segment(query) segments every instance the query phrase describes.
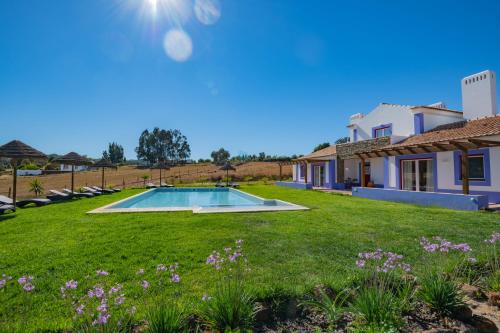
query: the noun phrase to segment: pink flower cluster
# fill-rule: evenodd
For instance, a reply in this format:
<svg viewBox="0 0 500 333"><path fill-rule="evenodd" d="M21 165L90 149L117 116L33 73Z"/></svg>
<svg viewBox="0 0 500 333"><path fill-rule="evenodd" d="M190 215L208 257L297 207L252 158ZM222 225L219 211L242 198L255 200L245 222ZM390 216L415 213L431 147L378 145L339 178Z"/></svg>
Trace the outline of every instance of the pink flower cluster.
<svg viewBox="0 0 500 333"><path fill-rule="evenodd" d="M97 270L96 272L97 276L108 276L109 274L109 272L102 270Z"/></svg>
<svg viewBox="0 0 500 333"><path fill-rule="evenodd" d="M0 279L0 289L4 288L8 281L12 280L12 277L10 276L5 275L7 274L2 274L2 279Z"/></svg>
<svg viewBox="0 0 500 333"><path fill-rule="evenodd" d="M35 286L30 282L34 279L33 278L32 276L23 276L18 279L18 283L22 286L24 291L29 292L33 291L35 288Z"/></svg>
<svg viewBox="0 0 500 333"><path fill-rule="evenodd" d="M497 240L499 240L500 238L500 233L496 232L494 233L493 233L489 239L485 240L486 243L492 244L496 244Z"/></svg>
<svg viewBox="0 0 500 333"><path fill-rule="evenodd" d="M216 270L220 270L225 262L236 263L238 258L243 257L242 251L242 247L243 239L235 241L236 246L234 250L230 247L224 248L225 256L222 256L218 251L214 251L207 257L206 262L207 265L213 265Z"/></svg>
<svg viewBox="0 0 500 333"><path fill-rule="evenodd" d="M157 271L158 273L163 272L168 270L170 272L171 276L171 282L175 283L179 283L181 278L177 272L178 267L179 269L179 265L180 264L176 263L167 267L166 265L162 264L157 265ZM150 286L148 282L144 280L142 283L144 289L146 289ZM144 282L146 282L146 287L144 283Z"/></svg>
<svg viewBox="0 0 500 333"><path fill-rule="evenodd" d="M443 252L447 253L451 250L459 251L465 253L471 252L472 250L470 246L466 243L454 244L446 239L436 236L431 239L436 243L430 242L427 238L423 237L421 238L420 243L424 250L429 253L438 252Z"/></svg>
<svg viewBox="0 0 500 333"><path fill-rule="evenodd" d="M392 252L385 252L381 249L377 249L376 251L372 252L359 253L358 256L359 258L356 262L356 266L359 268L365 268L368 262L376 262L378 263L383 261L382 265L378 264L375 266L377 272L382 272L386 273L394 270L397 268L399 268L406 272L411 272L411 265L402 262L403 256Z"/></svg>

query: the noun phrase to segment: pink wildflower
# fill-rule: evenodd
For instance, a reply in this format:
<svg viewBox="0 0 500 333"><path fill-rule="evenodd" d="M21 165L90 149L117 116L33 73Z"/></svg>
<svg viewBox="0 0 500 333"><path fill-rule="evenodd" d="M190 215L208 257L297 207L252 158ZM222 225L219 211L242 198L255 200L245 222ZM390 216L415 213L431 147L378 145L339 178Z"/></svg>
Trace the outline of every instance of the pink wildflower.
<svg viewBox="0 0 500 333"><path fill-rule="evenodd" d="M109 274L109 272L102 270L97 270L96 273L98 276L108 276Z"/></svg>
<svg viewBox="0 0 500 333"><path fill-rule="evenodd" d="M76 308L75 310L78 315L83 315L84 313L84 306L83 304L79 304Z"/></svg>
<svg viewBox="0 0 500 333"><path fill-rule="evenodd" d="M71 280L66 282L65 287L67 289L76 289L78 285L78 282L74 280Z"/></svg>
<svg viewBox="0 0 500 333"><path fill-rule="evenodd" d="M157 270L158 272L162 271L166 271L167 267L163 264L159 264L158 266L157 264Z"/></svg>
<svg viewBox="0 0 500 333"><path fill-rule="evenodd" d="M122 289L122 285L120 284L116 284L116 285L112 287L109 291L109 295L110 294L116 293Z"/></svg>
<svg viewBox="0 0 500 333"><path fill-rule="evenodd" d="M106 325L110 317L110 315L106 313L106 314L99 313L98 318L93 321L92 323L94 326L98 324L101 325Z"/></svg>
<svg viewBox="0 0 500 333"><path fill-rule="evenodd" d="M144 289L148 289L150 285L148 281L147 280L143 280L141 283L141 285Z"/></svg>
<svg viewBox="0 0 500 333"><path fill-rule="evenodd" d="M491 244L495 244L500 238L500 233L496 232L494 233L493 233L489 239L488 239L484 241Z"/></svg>
<svg viewBox="0 0 500 333"><path fill-rule="evenodd" d="M33 277L31 276L23 276L19 278L18 281L19 284L23 285L33 280Z"/></svg>
<svg viewBox="0 0 500 333"><path fill-rule="evenodd" d="M135 273L138 275L143 275L145 271L142 267L141 269L140 269Z"/></svg>
<svg viewBox="0 0 500 333"><path fill-rule="evenodd" d="M211 300L211 298L208 294L204 293L202 297L202 301L207 301Z"/></svg>
<svg viewBox="0 0 500 333"><path fill-rule="evenodd" d="M124 295L120 295L122 296L115 298L115 304L118 305L122 305L124 303L125 299Z"/></svg>
<svg viewBox="0 0 500 333"><path fill-rule="evenodd" d="M171 278L171 281L174 283L179 283L180 281L180 276L177 274L173 274Z"/></svg>
<svg viewBox="0 0 500 333"><path fill-rule="evenodd" d="M32 284L28 282L29 283L24 284L23 288L26 292L30 292L34 290L35 288L33 284L32 286Z"/></svg>

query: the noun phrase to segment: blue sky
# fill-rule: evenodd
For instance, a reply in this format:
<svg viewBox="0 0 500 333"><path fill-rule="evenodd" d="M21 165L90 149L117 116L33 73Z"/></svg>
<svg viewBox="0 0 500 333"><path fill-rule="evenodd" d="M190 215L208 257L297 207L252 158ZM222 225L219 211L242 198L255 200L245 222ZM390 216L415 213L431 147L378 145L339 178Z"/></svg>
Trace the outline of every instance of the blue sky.
<svg viewBox="0 0 500 333"><path fill-rule="evenodd" d="M359 112L367 113L381 102L408 104L427 104L443 100L451 108L461 109L460 78L488 68L500 73L500 1L426 1L379 0L371 1L220 0L221 16L216 24L207 26L200 23L192 13L187 12L181 28L192 38L193 50L191 58L184 62L176 62L167 56L162 45L165 33L177 25L162 14L154 19L149 12L141 12L137 4L143 0L95 0L75 1L53 0L0 1L0 143L20 139L47 153L65 153L72 150L97 158L110 140L123 144L127 158L135 158L134 148L143 129L155 127L180 129L189 139L193 158L204 158L221 146L233 153L303 154L308 152L317 144L344 136L349 115Z"/></svg>

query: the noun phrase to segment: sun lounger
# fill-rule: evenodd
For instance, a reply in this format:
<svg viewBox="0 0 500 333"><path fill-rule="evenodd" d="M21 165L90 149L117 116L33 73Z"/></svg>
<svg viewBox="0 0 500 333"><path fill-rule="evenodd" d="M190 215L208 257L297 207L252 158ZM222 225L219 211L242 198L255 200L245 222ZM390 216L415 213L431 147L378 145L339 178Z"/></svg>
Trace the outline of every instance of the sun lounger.
<svg viewBox="0 0 500 333"><path fill-rule="evenodd" d="M168 184L162 182L160 186L161 187L166 187L170 188L174 187L174 185Z"/></svg>
<svg viewBox="0 0 500 333"><path fill-rule="evenodd" d="M234 188L238 188L240 185L236 183L231 182L229 185L230 187Z"/></svg>
<svg viewBox="0 0 500 333"><path fill-rule="evenodd" d="M96 191L108 194L114 193L115 191L111 189L103 189L99 187L95 186L91 186L90 188L94 189Z"/></svg>
<svg viewBox="0 0 500 333"><path fill-rule="evenodd" d="M72 196L68 194L55 190L49 190L50 194L46 196L48 197L47 198L53 201L57 201L68 200L72 198Z"/></svg>
<svg viewBox="0 0 500 333"><path fill-rule="evenodd" d="M10 211L15 212L15 210L14 206L10 205L0 205L0 214L2 214L6 212L6 211Z"/></svg>
<svg viewBox="0 0 500 333"><path fill-rule="evenodd" d="M43 206L51 203L51 200L47 199L39 198L33 198L31 199L19 200L16 202L16 206L23 207L30 204L34 204L37 206ZM0 205L2 204L6 205L10 205L14 204L12 199L2 195L0 195Z"/></svg>
<svg viewBox="0 0 500 333"><path fill-rule="evenodd" d="M215 187L222 187L220 188L227 186L223 183L218 182L218 183L215 184Z"/></svg>
<svg viewBox="0 0 500 333"><path fill-rule="evenodd" d="M150 189L153 188L157 188L158 186L153 183L147 183L146 186L146 188Z"/></svg>
<svg viewBox="0 0 500 333"><path fill-rule="evenodd" d="M102 193L102 192L95 190L89 187L82 187L83 190L87 193L91 193L95 196L101 195Z"/></svg>
<svg viewBox="0 0 500 333"><path fill-rule="evenodd" d="M62 190L64 193L77 198L85 197L87 198L95 196L91 193L87 193L75 192L65 188L65 189Z"/></svg>

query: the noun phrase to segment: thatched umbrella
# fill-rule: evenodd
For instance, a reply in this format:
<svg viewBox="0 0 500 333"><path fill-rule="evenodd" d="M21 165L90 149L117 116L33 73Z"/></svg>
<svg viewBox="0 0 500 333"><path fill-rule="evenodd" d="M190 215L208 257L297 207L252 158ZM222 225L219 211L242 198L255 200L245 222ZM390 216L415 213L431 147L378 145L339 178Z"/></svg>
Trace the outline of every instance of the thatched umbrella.
<svg viewBox="0 0 500 333"><path fill-rule="evenodd" d="M104 189L105 187L105 168L112 168L116 169L117 167L117 166L107 159L102 159L91 165L94 167L98 168L102 168L102 184L101 188Z"/></svg>
<svg viewBox="0 0 500 333"><path fill-rule="evenodd" d="M153 165L152 169L159 169L160 173L160 180L159 178L160 183L160 187L161 187L162 181L162 170L169 170L170 168L168 164L163 161L159 161L159 162L154 165Z"/></svg>
<svg viewBox="0 0 500 333"><path fill-rule="evenodd" d="M74 152L71 152L63 156L59 157L54 160L55 163L59 163L69 165L71 165L71 191L74 192L74 167L76 166L87 165L92 165L92 161Z"/></svg>
<svg viewBox="0 0 500 333"><path fill-rule="evenodd" d="M226 172L226 186L230 185L229 184L229 172L230 170L234 171L237 169L231 165L229 161L227 161L223 166L218 169L221 170L225 170Z"/></svg>
<svg viewBox="0 0 500 333"><path fill-rule="evenodd" d="M0 157L9 158L13 169L13 189L12 196L14 208L16 206L17 186L17 171L18 165L21 161L25 159L34 160L42 160L47 158L47 156L41 152L27 145L22 142L17 140L14 140L0 147Z"/></svg>

